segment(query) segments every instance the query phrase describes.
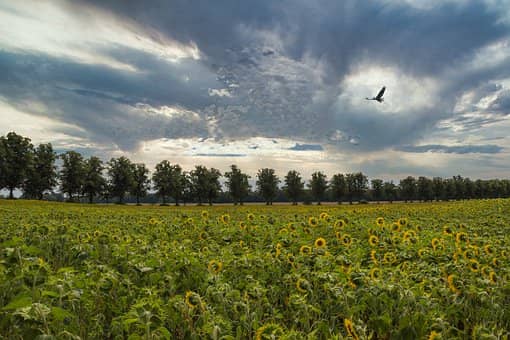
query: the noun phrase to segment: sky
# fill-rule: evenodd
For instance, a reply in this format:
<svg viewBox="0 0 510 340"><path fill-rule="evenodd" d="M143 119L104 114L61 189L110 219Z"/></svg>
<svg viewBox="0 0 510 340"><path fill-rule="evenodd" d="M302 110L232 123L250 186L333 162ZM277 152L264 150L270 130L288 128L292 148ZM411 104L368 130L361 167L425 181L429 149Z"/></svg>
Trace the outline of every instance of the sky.
<svg viewBox="0 0 510 340"><path fill-rule="evenodd" d="M458 174L473 178L510 178L510 0L434 0L322 1L302 0L212 1L190 0L117 1L111 0L72 1L56 0L0 0L0 135L13 131L31 138L34 144L51 142L57 151L77 150L86 156L95 155L105 160L123 155L152 167L164 158L189 170L200 164L226 171L234 163L253 177L259 168L272 167L282 178L288 170L296 169L306 178L317 169L332 174L361 171L370 177L394 181L409 175L449 177ZM382 86L387 87L383 103L364 99L375 96Z"/></svg>

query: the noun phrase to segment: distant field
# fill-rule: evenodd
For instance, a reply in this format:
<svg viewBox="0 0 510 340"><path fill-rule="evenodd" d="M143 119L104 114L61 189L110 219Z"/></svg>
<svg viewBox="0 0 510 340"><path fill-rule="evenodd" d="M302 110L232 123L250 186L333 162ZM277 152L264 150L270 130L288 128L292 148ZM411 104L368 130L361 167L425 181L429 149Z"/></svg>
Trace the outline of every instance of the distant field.
<svg viewBox="0 0 510 340"><path fill-rule="evenodd" d="M0 200L0 338L29 339L42 335L65 339L208 339L318 339L322 338L389 339L508 339L510 327L509 249L510 245L510 199L440 203L301 206L280 205L267 207L262 205L183 207L88 205Z"/></svg>

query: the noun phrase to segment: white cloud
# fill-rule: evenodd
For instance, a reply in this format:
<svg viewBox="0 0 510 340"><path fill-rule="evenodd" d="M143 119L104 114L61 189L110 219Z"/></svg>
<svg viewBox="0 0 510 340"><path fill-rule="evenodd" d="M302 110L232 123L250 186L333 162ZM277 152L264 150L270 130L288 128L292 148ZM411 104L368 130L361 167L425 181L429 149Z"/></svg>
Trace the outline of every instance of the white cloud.
<svg viewBox="0 0 510 340"><path fill-rule="evenodd" d="M139 26L135 23L126 21L121 22L96 9L82 5L75 8L75 11L69 11L59 2L27 0L0 3L0 47L11 51L31 53L35 52L48 54L53 56L68 58L83 63L104 65L112 68L130 71L137 71L136 67L127 63L117 60L104 52L108 49L117 46L124 46L151 54L170 62L175 62L182 58L200 59L200 52L196 44L192 42L185 44L170 40L157 32L150 32L150 36L146 36L147 29Z"/></svg>

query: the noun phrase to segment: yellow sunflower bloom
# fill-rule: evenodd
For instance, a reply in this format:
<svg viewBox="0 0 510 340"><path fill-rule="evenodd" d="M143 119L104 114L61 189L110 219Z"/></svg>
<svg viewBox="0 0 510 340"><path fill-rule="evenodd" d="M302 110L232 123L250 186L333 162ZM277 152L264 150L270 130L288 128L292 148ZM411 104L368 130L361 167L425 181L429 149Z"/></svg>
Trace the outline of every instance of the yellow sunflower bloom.
<svg viewBox="0 0 510 340"><path fill-rule="evenodd" d="M318 224L318 220L314 217L310 217L308 220L308 224L312 227L316 227Z"/></svg>
<svg viewBox="0 0 510 340"><path fill-rule="evenodd" d="M299 278L296 283L296 288L299 292L304 293L308 292L311 288L311 286L309 282L305 279L303 278Z"/></svg>
<svg viewBox="0 0 510 340"><path fill-rule="evenodd" d="M376 219L376 225L380 227L382 227L384 225L384 221L385 222L383 217L379 217L377 218Z"/></svg>
<svg viewBox="0 0 510 340"><path fill-rule="evenodd" d="M379 245L379 238L375 235L371 235L369 238L369 242L370 246L375 247Z"/></svg>
<svg viewBox="0 0 510 340"><path fill-rule="evenodd" d="M326 240L324 238L320 237L316 239L315 244L314 242L315 247L320 248L325 247L326 245Z"/></svg>
<svg viewBox="0 0 510 340"><path fill-rule="evenodd" d="M359 338L354 328L354 326L351 320L346 318L345 320L344 318L344 326L349 336L350 336L356 340L359 340Z"/></svg>
<svg viewBox="0 0 510 340"><path fill-rule="evenodd" d="M304 245L300 247L300 253L303 255L307 255L311 254L312 248L310 246Z"/></svg>
<svg viewBox="0 0 510 340"><path fill-rule="evenodd" d="M223 263L219 261L215 260L211 260L208 265L208 271L213 274L217 274L221 271L223 267Z"/></svg>

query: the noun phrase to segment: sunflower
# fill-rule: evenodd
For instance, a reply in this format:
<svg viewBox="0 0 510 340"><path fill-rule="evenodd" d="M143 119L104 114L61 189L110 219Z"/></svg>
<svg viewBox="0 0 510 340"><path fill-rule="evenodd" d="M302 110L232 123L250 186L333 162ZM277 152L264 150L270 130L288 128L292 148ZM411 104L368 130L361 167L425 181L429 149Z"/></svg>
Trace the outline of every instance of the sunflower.
<svg viewBox="0 0 510 340"><path fill-rule="evenodd" d="M508 255L507 251L505 250L501 250L501 256L502 258L506 258Z"/></svg>
<svg viewBox="0 0 510 340"><path fill-rule="evenodd" d="M378 261L376 256L377 254L376 255L376 250L371 250L370 255L371 261L372 259L373 264L377 266L378 265Z"/></svg>
<svg viewBox="0 0 510 340"><path fill-rule="evenodd" d="M452 274L450 274L447 278L447 280L449 288L452 292L456 294L460 294L460 290L458 288L456 284L456 275Z"/></svg>
<svg viewBox="0 0 510 340"><path fill-rule="evenodd" d="M389 252L384 254L384 261L387 263L393 264L394 263L397 261L397 258L395 254L391 252Z"/></svg>
<svg viewBox="0 0 510 340"><path fill-rule="evenodd" d="M240 231L241 230L245 230L247 226L247 225L244 221L240 221L239 224Z"/></svg>
<svg viewBox="0 0 510 340"><path fill-rule="evenodd" d="M447 225L443 226L443 235L448 236L453 236L454 232L453 228L450 226Z"/></svg>
<svg viewBox="0 0 510 340"><path fill-rule="evenodd" d="M204 218L204 220L209 218L209 214L207 210L206 212L205 210L201 212L201 216L203 220Z"/></svg>
<svg viewBox="0 0 510 340"><path fill-rule="evenodd" d="M336 229L337 228L343 228L346 224L346 222L342 219L340 219L336 221L334 225Z"/></svg>
<svg viewBox="0 0 510 340"><path fill-rule="evenodd" d="M441 333L439 333L433 330L429 335L427 339L428 340L438 340L442 339Z"/></svg>
<svg viewBox="0 0 510 340"><path fill-rule="evenodd" d="M497 268L498 267L500 267L501 263L502 262L498 259L500 258L494 257L492 260L492 265Z"/></svg>
<svg viewBox="0 0 510 340"><path fill-rule="evenodd" d="M398 235L394 235L391 239L391 244L397 246L401 244L402 240Z"/></svg>
<svg viewBox="0 0 510 340"><path fill-rule="evenodd" d="M462 243L467 243L468 241L468 235L466 233L462 232L458 232L455 237L456 241L457 244Z"/></svg>
<svg viewBox="0 0 510 340"><path fill-rule="evenodd" d="M483 248L486 254L490 256L491 255L493 255L495 251L493 246L489 244L486 244Z"/></svg>
<svg viewBox="0 0 510 340"><path fill-rule="evenodd" d="M288 233L288 229L286 228L281 228L278 233L281 234L286 234Z"/></svg>
<svg viewBox="0 0 510 340"><path fill-rule="evenodd" d="M369 242L370 246L374 247L378 246L379 242L379 238L375 235L371 235L369 238Z"/></svg>
<svg viewBox="0 0 510 340"><path fill-rule="evenodd" d="M99 230L95 230L93 234L94 237L97 238L100 236L101 236L101 232Z"/></svg>
<svg viewBox="0 0 510 340"><path fill-rule="evenodd" d="M399 232L401 231L401 227L398 223L394 222L393 224L392 222L391 229L394 232Z"/></svg>
<svg viewBox="0 0 510 340"><path fill-rule="evenodd" d="M342 243L346 246L350 246L352 243L352 239L350 235L348 234L344 234L342 237Z"/></svg>
<svg viewBox="0 0 510 340"><path fill-rule="evenodd" d="M296 288L299 292L304 293L308 292L311 288L311 286L309 282L305 279L303 278L299 278L296 283Z"/></svg>
<svg viewBox="0 0 510 340"><path fill-rule="evenodd" d="M198 306L202 306L202 302L200 296L196 293L191 291L187 291L185 295L185 302L188 307L192 309L193 309Z"/></svg>
<svg viewBox="0 0 510 340"><path fill-rule="evenodd" d="M492 270L489 274L489 281L494 284L497 283L497 276L495 272L493 271Z"/></svg>
<svg viewBox="0 0 510 340"><path fill-rule="evenodd" d="M310 246L304 245L300 247L300 253L303 255L307 255L311 254L312 248Z"/></svg>
<svg viewBox="0 0 510 340"><path fill-rule="evenodd" d="M382 227L384 224L384 219L383 217L380 217L376 218L376 225L380 227Z"/></svg>
<svg viewBox="0 0 510 340"><path fill-rule="evenodd" d="M209 236L207 232L204 231L199 234L199 239L202 240L206 240L208 237Z"/></svg>
<svg viewBox="0 0 510 340"><path fill-rule="evenodd" d="M344 318L344 326L349 336L350 336L356 340L359 340L359 338L354 328L354 326L351 320L346 318L345 320Z"/></svg>
<svg viewBox="0 0 510 340"><path fill-rule="evenodd" d="M402 218L398 219L397 223L400 227L404 227L407 226L408 222L407 218Z"/></svg>
<svg viewBox="0 0 510 340"><path fill-rule="evenodd" d="M312 227L316 227L318 224L318 220L314 217L310 217L308 220L308 224Z"/></svg>
<svg viewBox="0 0 510 340"><path fill-rule="evenodd" d="M292 231L295 231L296 229L296 227L293 222L289 222L291 223L288 223L287 228Z"/></svg>
<svg viewBox="0 0 510 340"><path fill-rule="evenodd" d="M480 268L480 266L479 262L475 259L471 259L469 262L469 269L473 272L478 272Z"/></svg>
<svg viewBox="0 0 510 340"><path fill-rule="evenodd" d="M423 258L426 254L427 256L428 250L427 248L420 248L418 251L418 256L421 258Z"/></svg>
<svg viewBox="0 0 510 340"><path fill-rule="evenodd" d="M375 267L371 269L369 274L371 279L373 280L377 280L381 278L382 274L382 271L377 267Z"/></svg>
<svg viewBox="0 0 510 340"><path fill-rule="evenodd" d="M247 216L248 221L252 222L255 218L255 215L252 213L248 213Z"/></svg>
<svg viewBox="0 0 510 340"><path fill-rule="evenodd" d="M481 268L480 272L484 277L488 277L490 273L492 270L492 268L491 267L486 265Z"/></svg>
<svg viewBox="0 0 510 340"><path fill-rule="evenodd" d="M326 212L322 212L319 217L321 220L326 220L329 216Z"/></svg>
<svg viewBox="0 0 510 340"><path fill-rule="evenodd" d="M326 240L324 238L320 237L316 239L314 243L315 247L320 248L325 247L326 245Z"/></svg>
<svg viewBox="0 0 510 340"><path fill-rule="evenodd" d="M416 232L413 230L408 230L404 232L403 239L407 241L411 240L412 238L416 238Z"/></svg>
<svg viewBox="0 0 510 340"><path fill-rule="evenodd" d="M431 242L432 248L435 250L437 250L438 246L442 245L441 244L441 240L437 238L433 238Z"/></svg>
<svg viewBox="0 0 510 340"><path fill-rule="evenodd" d="M228 224L230 220L230 216L227 214L225 214L220 217L220 221L224 224Z"/></svg>
<svg viewBox="0 0 510 340"><path fill-rule="evenodd" d="M476 258L476 254L474 250L472 249L467 249L467 250L463 252L463 257L467 260L471 260Z"/></svg>
<svg viewBox="0 0 510 340"><path fill-rule="evenodd" d="M212 274L217 274L221 271L223 267L223 263L219 261L213 260L211 260L208 265L208 271Z"/></svg>
<svg viewBox="0 0 510 340"><path fill-rule="evenodd" d="M287 257L287 262L292 265L294 266L295 264L295 256L292 254L288 254Z"/></svg>

